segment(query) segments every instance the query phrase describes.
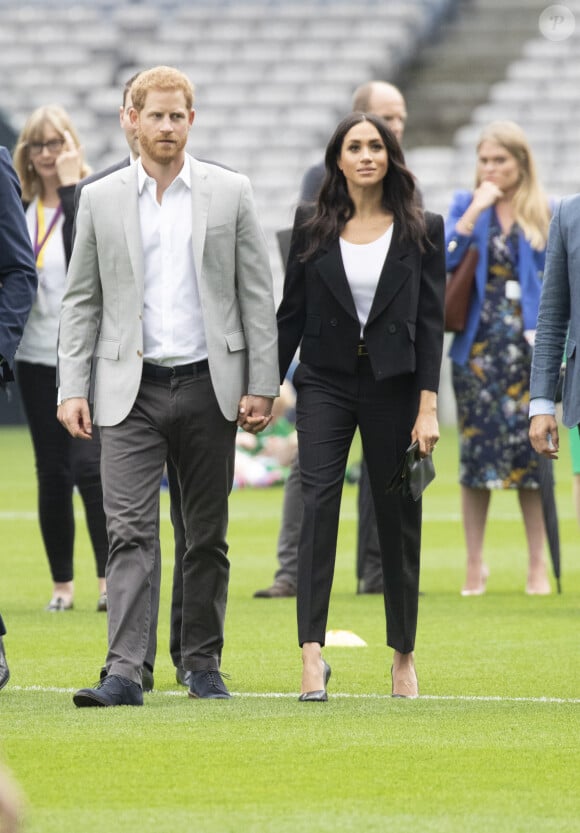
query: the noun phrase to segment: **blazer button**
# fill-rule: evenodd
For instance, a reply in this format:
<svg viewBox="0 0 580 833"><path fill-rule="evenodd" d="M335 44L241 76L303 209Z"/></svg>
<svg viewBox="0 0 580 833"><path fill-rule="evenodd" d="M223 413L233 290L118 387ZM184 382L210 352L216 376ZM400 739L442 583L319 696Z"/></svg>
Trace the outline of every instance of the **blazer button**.
<svg viewBox="0 0 580 833"><path fill-rule="evenodd" d="M330 318L330 324L332 327L336 327L338 325L338 321L336 318L332 318L331 320Z"/></svg>
<svg viewBox="0 0 580 833"><path fill-rule="evenodd" d="M395 323L391 323L388 327L388 332L392 334L396 333L397 331L397 327Z"/></svg>
<svg viewBox="0 0 580 833"><path fill-rule="evenodd" d="M458 244L456 240L451 240L448 245L447 248L448 252L450 253L454 252L457 247Z"/></svg>
<svg viewBox="0 0 580 833"><path fill-rule="evenodd" d="M139 349L137 352L137 354L140 358L144 355L143 354Z"/></svg>

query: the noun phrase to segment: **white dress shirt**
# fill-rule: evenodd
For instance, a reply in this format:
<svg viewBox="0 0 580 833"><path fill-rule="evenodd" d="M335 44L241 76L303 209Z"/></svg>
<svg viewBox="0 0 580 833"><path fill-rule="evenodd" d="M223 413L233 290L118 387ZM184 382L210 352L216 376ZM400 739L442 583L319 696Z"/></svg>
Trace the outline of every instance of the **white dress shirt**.
<svg viewBox="0 0 580 833"><path fill-rule="evenodd" d="M186 364L207 358L206 338L192 247L192 201L190 168L187 158L180 172L164 193L161 204L156 200L157 182L144 170L141 159L137 160L138 170L139 209L144 262L144 313L143 317L144 361L169 366Z"/></svg>

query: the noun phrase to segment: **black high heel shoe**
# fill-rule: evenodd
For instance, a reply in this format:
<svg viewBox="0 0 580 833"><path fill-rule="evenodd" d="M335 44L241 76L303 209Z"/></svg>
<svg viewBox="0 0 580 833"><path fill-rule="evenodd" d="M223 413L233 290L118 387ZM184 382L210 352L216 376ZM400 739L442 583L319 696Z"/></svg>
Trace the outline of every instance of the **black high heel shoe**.
<svg viewBox="0 0 580 833"><path fill-rule="evenodd" d="M328 701L328 697L326 687L331 675L331 667L323 659L324 671L324 689L302 693L299 697L298 700L302 702L324 702Z"/></svg>

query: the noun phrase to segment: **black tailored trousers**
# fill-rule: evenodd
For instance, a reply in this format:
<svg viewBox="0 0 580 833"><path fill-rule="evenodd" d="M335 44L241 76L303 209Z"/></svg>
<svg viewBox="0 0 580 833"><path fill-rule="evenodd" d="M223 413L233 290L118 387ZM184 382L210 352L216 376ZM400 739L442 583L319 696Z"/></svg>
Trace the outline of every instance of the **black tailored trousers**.
<svg viewBox="0 0 580 833"><path fill-rule="evenodd" d="M108 544L100 470L100 456L101 448L98 429L94 427L92 441L73 439L56 418L57 387L55 367L19 361L17 365L17 379L34 449L38 489L38 509L41 532L50 567L53 582L67 582L73 580L73 558L75 527L73 498L74 486L78 488L84 506L87 527L94 553L98 577L104 577L108 552Z"/></svg>
<svg viewBox="0 0 580 833"><path fill-rule="evenodd" d="M368 357L360 357L355 375L327 370L301 363L294 377L297 394L296 418L304 511L298 555L297 608L299 644L317 642L324 646L335 560L341 499L348 454L356 428L360 431L376 515L383 570L388 645L402 653L413 651L417 624L421 531L421 503L399 495L386 495L385 488L401 461L408 445L418 406L418 394L414 375L403 375L379 382L375 381Z"/></svg>

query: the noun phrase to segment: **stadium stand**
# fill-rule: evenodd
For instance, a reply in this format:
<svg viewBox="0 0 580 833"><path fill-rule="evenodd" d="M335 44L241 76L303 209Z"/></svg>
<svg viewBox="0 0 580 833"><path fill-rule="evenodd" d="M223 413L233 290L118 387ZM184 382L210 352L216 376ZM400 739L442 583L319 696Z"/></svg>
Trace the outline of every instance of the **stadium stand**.
<svg viewBox="0 0 580 833"><path fill-rule="evenodd" d="M114 162L124 153L123 137L118 128L117 113L123 82L136 70L159 63L173 64L185 70L196 85L196 120L189 147L201 158L212 158L246 173L252 181L269 244L278 286L282 280L275 231L291 221L304 168L318 159L335 122L349 109L351 92L357 84L371 77L390 77L397 73L429 38L456 0L343 0L203 2L168 0L133 3L126 0L81 0L68 4L54 0L18 4L1 0L0 68L6 84L2 107L13 128L18 130L29 111L41 103L59 102L69 110L82 135L89 162L95 169Z"/></svg>
<svg viewBox="0 0 580 833"><path fill-rule="evenodd" d="M566 0L579 25L566 40L554 42L539 32L538 21L546 0L213 0L73 0L69 4L62 0L0 0L0 70L4 82L0 105L0 119L8 136L19 130L27 114L37 105L54 102L66 107L80 131L88 160L96 170L122 158L126 144L117 120L121 89L128 76L145 67L164 62L182 68L196 84L196 120L188 149L198 157L215 159L250 176L269 245L277 292L281 290L282 272L275 231L291 223L303 171L318 160L334 125L349 108L352 91L359 83L374 77L395 81L406 94L410 117L405 139L407 160L420 181L426 207L445 213L454 188L471 186L474 162L474 141L484 123L496 118L514 118L529 134L548 191L556 196L579 189L580 171L577 150L580 133L580 0Z"/></svg>

